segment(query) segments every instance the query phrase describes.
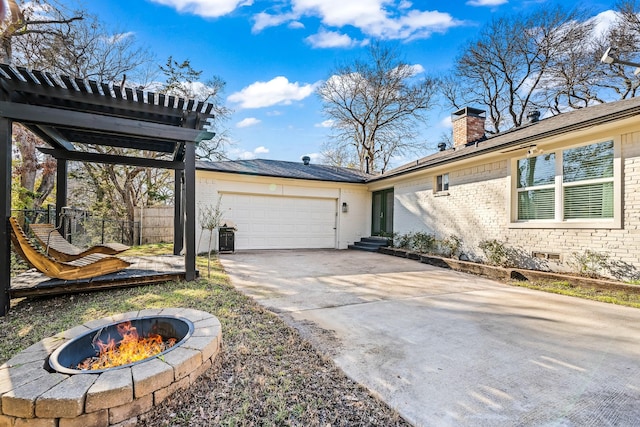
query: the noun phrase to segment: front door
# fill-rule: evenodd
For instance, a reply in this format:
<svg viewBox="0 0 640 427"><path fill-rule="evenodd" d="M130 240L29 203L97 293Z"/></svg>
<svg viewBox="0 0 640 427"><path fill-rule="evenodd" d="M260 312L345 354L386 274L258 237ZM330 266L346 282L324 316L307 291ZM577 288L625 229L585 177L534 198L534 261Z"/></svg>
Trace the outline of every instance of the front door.
<svg viewBox="0 0 640 427"><path fill-rule="evenodd" d="M372 236L382 236L389 237L393 232L393 216L394 194L393 188L374 192L372 196Z"/></svg>

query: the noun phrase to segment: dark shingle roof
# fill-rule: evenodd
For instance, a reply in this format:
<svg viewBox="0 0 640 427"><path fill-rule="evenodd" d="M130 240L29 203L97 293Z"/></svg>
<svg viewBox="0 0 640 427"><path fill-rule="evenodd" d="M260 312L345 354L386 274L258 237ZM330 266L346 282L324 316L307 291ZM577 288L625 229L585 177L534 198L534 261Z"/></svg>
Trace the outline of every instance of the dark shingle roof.
<svg viewBox="0 0 640 427"><path fill-rule="evenodd" d="M196 162L196 168L200 170L205 170L221 172L287 178L336 182L357 183L364 183L372 176L354 169L324 165L312 164L306 165L301 162L294 162L260 159L252 160L222 161L219 162L201 161Z"/></svg>
<svg viewBox="0 0 640 427"><path fill-rule="evenodd" d="M568 112L532 123L497 134L477 143L439 152L386 172L382 175L372 177L372 180L379 180L451 162L492 152L534 144L541 139L553 136L565 134L614 121L629 118L640 114L640 97L625 100L601 104Z"/></svg>
<svg viewBox="0 0 640 427"><path fill-rule="evenodd" d="M354 169L312 164L306 166L301 162L292 162L260 159L216 162L196 162L196 169L230 173L336 182L361 183L380 180L484 154L523 147L534 144L541 139L564 134L611 122L640 115L640 97L631 99L601 104L557 115L494 135L477 143L439 152L378 175L367 174Z"/></svg>

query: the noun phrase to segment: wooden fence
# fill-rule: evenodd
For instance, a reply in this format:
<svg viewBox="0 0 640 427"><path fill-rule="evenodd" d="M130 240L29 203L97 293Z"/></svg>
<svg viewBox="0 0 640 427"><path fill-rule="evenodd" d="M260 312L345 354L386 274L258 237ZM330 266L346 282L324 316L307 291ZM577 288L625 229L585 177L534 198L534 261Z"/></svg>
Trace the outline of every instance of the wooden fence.
<svg viewBox="0 0 640 427"><path fill-rule="evenodd" d="M174 228L174 206L159 206L157 207L135 208L135 220L140 223L140 240L142 244L155 243L164 243L173 242Z"/></svg>

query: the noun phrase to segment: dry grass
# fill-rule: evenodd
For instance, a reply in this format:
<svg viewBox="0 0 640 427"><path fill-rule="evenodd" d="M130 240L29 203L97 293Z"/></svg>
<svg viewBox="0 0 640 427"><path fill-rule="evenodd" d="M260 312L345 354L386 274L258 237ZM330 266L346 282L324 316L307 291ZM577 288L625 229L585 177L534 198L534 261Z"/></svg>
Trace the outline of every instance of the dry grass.
<svg viewBox="0 0 640 427"><path fill-rule="evenodd" d="M270 426L283 425L306 426L403 426L408 424L386 405L371 395L367 390L347 378L329 358L324 357L297 333L274 314L264 309L232 287L218 262L214 262L211 277L204 277L194 282L173 282L136 288L72 295L45 299L13 300L10 315L0 319L0 364L24 348L42 339L84 322L118 313L147 308L188 307L209 312L218 317L223 327L223 348L216 364L187 390L180 391L144 417L140 426ZM206 275L206 258L198 257L198 269ZM169 247L149 247L151 253L165 253ZM149 254L144 248L135 248L135 254Z"/></svg>

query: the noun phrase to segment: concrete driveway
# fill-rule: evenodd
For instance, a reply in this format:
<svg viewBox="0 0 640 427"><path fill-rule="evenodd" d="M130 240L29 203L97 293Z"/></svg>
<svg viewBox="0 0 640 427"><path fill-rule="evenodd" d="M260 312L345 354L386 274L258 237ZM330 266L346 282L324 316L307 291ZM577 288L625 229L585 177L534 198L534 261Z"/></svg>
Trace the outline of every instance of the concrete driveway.
<svg viewBox="0 0 640 427"><path fill-rule="evenodd" d="M349 377L366 386L412 423L419 426L640 426L640 310L528 290L391 256L357 251L260 251L221 255L221 260L234 285L302 331L304 336L328 352Z"/></svg>

